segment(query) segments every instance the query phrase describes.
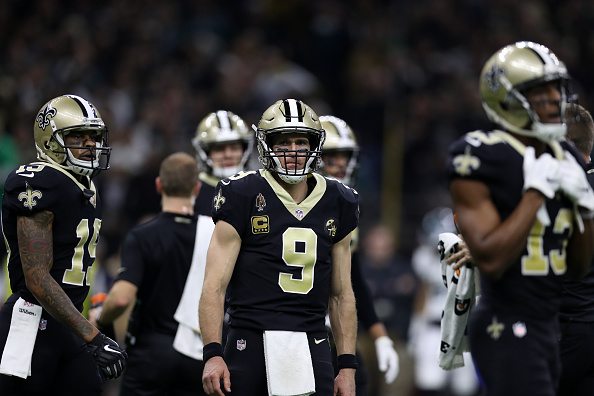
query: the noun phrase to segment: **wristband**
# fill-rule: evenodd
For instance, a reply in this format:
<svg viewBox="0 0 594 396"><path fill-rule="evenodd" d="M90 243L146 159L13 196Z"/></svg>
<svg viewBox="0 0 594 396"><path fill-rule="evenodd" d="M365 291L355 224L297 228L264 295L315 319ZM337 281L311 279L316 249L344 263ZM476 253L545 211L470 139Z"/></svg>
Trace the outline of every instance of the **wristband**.
<svg viewBox="0 0 594 396"><path fill-rule="evenodd" d="M203 347L203 363L205 363L211 358L217 356L223 357L223 347L220 343L216 342L211 342Z"/></svg>
<svg viewBox="0 0 594 396"><path fill-rule="evenodd" d="M340 370L344 368L352 369L356 369L359 367L358 366L355 355L351 354L342 354L337 357L337 364L338 370Z"/></svg>

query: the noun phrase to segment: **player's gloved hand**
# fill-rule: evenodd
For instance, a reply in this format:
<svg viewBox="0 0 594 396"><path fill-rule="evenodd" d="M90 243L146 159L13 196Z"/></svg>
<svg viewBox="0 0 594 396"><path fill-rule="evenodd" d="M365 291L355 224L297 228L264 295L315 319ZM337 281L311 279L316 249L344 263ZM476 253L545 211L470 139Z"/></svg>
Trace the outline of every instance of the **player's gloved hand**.
<svg viewBox="0 0 594 396"><path fill-rule="evenodd" d="M381 372L385 372L385 380L387 384L392 383L396 378L399 372L399 358L397 353L393 346L393 341L387 336L380 336L375 341L376 354L378 359L378 366Z"/></svg>
<svg viewBox="0 0 594 396"><path fill-rule="evenodd" d="M121 375L126 366L127 353L124 349L120 348L116 342L103 334L100 331L91 341L87 343L90 352L95 359L99 367L102 376L107 379L115 379Z"/></svg>
<svg viewBox="0 0 594 396"><path fill-rule="evenodd" d="M523 165L524 181L523 191L530 189L534 189L539 191L546 197L550 199L554 197L556 192L560 187L561 180L560 169L560 162L547 153L543 153L536 160L534 148L530 146L525 149Z"/></svg>
<svg viewBox="0 0 594 396"><path fill-rule="evenodd" d="M577 161L572 154L566 151L565 158L561 163L560 167L561 179L561 190L572 202L578 206L583 217L592 218L594 215L594 192L591 187L584 170Z"/></svg>

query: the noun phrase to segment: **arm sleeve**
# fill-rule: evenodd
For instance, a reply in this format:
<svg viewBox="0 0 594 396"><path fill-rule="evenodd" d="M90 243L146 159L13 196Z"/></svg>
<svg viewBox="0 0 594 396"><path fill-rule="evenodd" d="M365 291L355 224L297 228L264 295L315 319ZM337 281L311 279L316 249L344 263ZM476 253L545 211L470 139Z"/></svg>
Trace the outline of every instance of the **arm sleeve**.
<svg viewBox="0 0 594 396"><path fill-rule="evenodd" d="M364 279L359 262L359 252L354 252L352 256L351 265L351 275L354 294L355 294L356 302L357 315L360 322L366 330L379 321L373 303L370 291Z"/></svg>

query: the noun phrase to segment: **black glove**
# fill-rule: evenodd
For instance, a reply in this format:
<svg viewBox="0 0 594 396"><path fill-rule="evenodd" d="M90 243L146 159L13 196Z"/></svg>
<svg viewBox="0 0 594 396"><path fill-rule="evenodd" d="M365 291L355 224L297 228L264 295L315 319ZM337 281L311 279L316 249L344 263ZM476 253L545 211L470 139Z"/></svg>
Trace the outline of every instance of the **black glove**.
<svg viewBox="0 0 594 396"><path fill-rule="evenodd" d="M107 379L115 379L121 375L126 366L127 354L124 349L120 348L118 344L110 338L99 332L91 341L87 343L90 352L98 364L102 376Z"/></svg>

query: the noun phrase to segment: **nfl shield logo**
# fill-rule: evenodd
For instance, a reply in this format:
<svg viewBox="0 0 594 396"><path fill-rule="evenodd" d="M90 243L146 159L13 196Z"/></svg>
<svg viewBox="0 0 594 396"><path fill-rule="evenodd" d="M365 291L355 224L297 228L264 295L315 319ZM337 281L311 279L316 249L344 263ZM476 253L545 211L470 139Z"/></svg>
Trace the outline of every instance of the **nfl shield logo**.
<svg viewBox="0 0 594 396"><path fill-rule="evenodd" d="M237 341L237 349L240 351L242 351L246 349L246 340L242 339L238 340Z"/></svg>
<svg viewBox="0 0 594 396"><path fill-rule="evenodd" d="M39 330L45 330L47 327L47 320L43 319L41 319L39 325Z"/></svg>
<svg viewBox="0 0 594 396"><path fill-rule="evenodd" d="M304 214L303 210L299 209L296 209L295 212L295 217L299 220L303 219L304 215Z"/></svg>
<svg viewBox="0 0 594 396"><path fill-rule="evenodd" d="M524 322L517 322L512 325L512 329L515 336L519 338L523 338L527 333L527 328Z"/></svg>

